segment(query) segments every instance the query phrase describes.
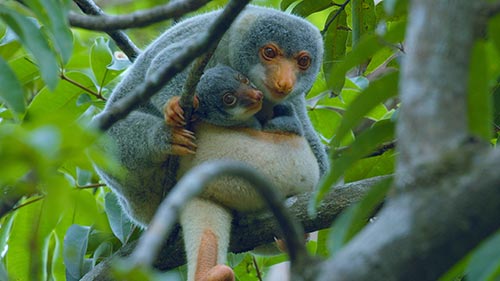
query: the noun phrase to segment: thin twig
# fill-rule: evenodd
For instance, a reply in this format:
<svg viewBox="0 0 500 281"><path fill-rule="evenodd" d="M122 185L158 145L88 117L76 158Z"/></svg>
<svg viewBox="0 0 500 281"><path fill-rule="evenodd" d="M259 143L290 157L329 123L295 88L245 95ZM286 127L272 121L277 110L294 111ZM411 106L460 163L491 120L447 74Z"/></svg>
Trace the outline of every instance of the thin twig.
<svg viewBox="0 0 500 281"><path fill-rule="evenodd" d="M40 196L34 199L19 205L12 208L11 212L15 211L26 206L30 205L39 201L45 198L45 195L40 195Z"/></svg>
<svg viewBox="0 0 500 281"><path fill-rule="evenodd" d="M92 95L101 100L106 101L106 97L105 99L101 94L94 91L75 81L65 75L64 72L61 72L60 74L60 78L65 81L79 88Z"/></svg>
<svg viewBox="0 0 500 281"><path fill-rule="evenodd" d="M86 16L70 12L69 17L70 25L90 30L103 31L111 31L123 29L142 27L173 18L178 18L188 13L196 10L207 4L211 0L185 0L183 1L172 1L166 4L162 5L146 10L138 11L125 15L106 15L102 12L97 16ZM81 0L74 0L80 5Z"/></svg>
<svg viewBox="0 0 500 281"><path fill-rule="evenodd" d="M345 10L345 8L347 5L351 0L347 0L342 4L336 4L339 8L337 11L326 23L323 30L322 29L321 33L323 36L327 31L329 27L335 20L340 14L341 12Z"/></svg>
<svg viewBox="0 0 500 281"><path fill-rule="evenodd" d="M92 189L100 187L106 186L106 184L100 183L93 183L95 184L83 185L84 186L77 185L76 188L79 189Z"/></svg>
<svg viewBox="0 0 500 281"><path fill-rule="evenodd" d="M234 0L229 2L223 12L209 28L207 32L200 35L200 39L195 41L191 46L186 46L185 50L175 58L168 64L162 66L143 83L139 85L126 96L119 100L100 115L92 121L93 125L102 130L106 130L119 120L125 117L134 109L141 104L147 101L155 94L178 73L185 69L194 59L205 53L207 49L211 49L218 44L218 42L234 20L241 10L245 7L249 0L238 1Z"/></svg>
<svg viewBox="0 0 500 281"><path fill-rule="evenodd" d="M257 276L257 279L260 281L264 280L262 278L262 277L257 261L254 255L252 255L253 264L255 268Z"/></svg>
<svg viewBox="0 0 500 281"><path fill-rule="evenodd" d="M117 45L127 56L132 63L141 51L130 39L123 31L110 31L106 33L114 40ZM84 13L91 15L104 15L103 11L91 0L73 0L80 8Z"/></svg>

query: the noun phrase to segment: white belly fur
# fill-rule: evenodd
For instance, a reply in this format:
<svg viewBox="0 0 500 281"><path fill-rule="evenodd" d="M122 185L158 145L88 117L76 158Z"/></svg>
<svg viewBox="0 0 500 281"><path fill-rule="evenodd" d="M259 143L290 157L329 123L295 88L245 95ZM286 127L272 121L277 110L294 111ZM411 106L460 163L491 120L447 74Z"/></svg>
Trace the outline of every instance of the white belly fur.
<svg viewBox="0 0 500 281"><path fill-rule="evenodd" d="M195 127L198 148L195 155L181 157L178 178L191 168L209 160L222 159L229 159L243 161L254 167L272 181L277 188L281 190L282 194L287 197L300 193L313 190L319 179L319 167L316 159L305 138L294 135L263 132L250 129L234 129L219 127L200 122ZM204 189L202 197L215 201L229 208L241 211L253 211L261 209L264 205L261 199L251 186L239 179L231 177L224 177L213 182Z"/></svg>

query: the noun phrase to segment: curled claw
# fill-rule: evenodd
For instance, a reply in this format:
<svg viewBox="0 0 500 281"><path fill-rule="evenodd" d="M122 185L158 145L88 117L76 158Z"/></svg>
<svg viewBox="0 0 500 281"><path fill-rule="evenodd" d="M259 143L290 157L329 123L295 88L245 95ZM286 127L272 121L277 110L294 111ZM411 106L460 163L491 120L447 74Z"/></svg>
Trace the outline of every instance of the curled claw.
<svg viewBox="0 0 500 281"><path fill-rule="evenodd" d="M174 127L172 131L172 137L171 141L172 145L172 154L177 155L184 155L195 154L196 148L197 150L197 145L193 141L196 139L193 132L190 131L183 128Z"/></svg>

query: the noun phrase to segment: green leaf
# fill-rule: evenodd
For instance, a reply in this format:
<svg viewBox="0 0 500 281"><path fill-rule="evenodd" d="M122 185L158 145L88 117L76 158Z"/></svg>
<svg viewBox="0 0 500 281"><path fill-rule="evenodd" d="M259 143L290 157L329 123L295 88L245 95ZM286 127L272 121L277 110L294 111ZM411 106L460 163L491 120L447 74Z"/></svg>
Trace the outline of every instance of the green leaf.
<svg viewBox="0 0 500 281"><path fill-rule="evenodd" d="M364 179L382 175L394 174L395 160L395 155L396 155L394 151L388 151L379 156L363 158L353 164L345 173L344 178L345 183L352 182Z"/></svg>
<svg viewBox="0 0 500 281"><path fill-rule="evenodd" d="M343 152L338 158L331 160L331 166L336 168L331 170L325 175L324 175L319 184L319 187L309 205L309 210L310 214L314 214L317 207L325 195L334 184L340 179L347 169L348 169L358 160L372 152L376 147L385 142L392 140L394 137L394 128L395 126L393 122L389 120L383 120L374 124L373 127L359 135L349 148Z"/></svg>
<svg viewBox="0 0 500 281"><path fill-rule="evenodd" d="M77 172L77 183L79 186L83 186L91 183L92 177L92 172L87 170L82 169L79 167L76 168Z"/></svg>
<svg viewBox="0 0 500 281"><path fill-rule="evenodd" d="M335 19L331 24L326 31L324 37L325 55L323 63L323 69L327 83L336 89L340 89L344 83L345 75L335 76L330 75L335 67L342 61L346 53L346 45L349 33L349 31L346 20L347 19L347 15L344 9L335 9L329 14L327 22L336 15ZM333 79L333 81L329 80Z"/></svg>
<svg viewBox="0 0 500 281"><path fill-rule="evenodd" d="M3 6L0 6L0 16L19 37L24 46L33 54L37 61L42 78L50 89L55 89L58 82L58 75L59 69L56 57L45 38L38 27L29 19Z"/></svg>
<svg viewBox="0 0 500 281"><path fill-rule="evenodd" d="M389 15L394 15L396 12L406 8L407 2L409 1L405 0L384 0L383 3L384 8L386 13Z"/></svg>
<svg viewBox="0 0 500 281"><path fill-rule="evenodd" d="M493 42L495 46L497 51L500 53L500 15L495 15L497 16L492 17L489 22L488 25L488 36Z"/></svg>
<svg viewBox="0 0 500 281"><path fill-rule="evenodd" d="M345 57L341 62L336 65L329 74L326 79L328 85L332 90L335 94L339 94L342 89L345 78L347 72L354 67L363 63L369 58L374 55L377 51L381 49L383 46L379 39L376 35L369 35L362 38L356 47L349 53Z"/></svg>
<svg viewBox="0 0 500 281"><path fill-rule="evenodd" d="M376 209L384 200L392 184L392 177L375 184L359 202L349 207L347 210L343 211L339 218L337 218L332 226L328 242L329 250L332 257L361 230L366 225Z"/></svg>
<svg viewBox="0 0 500 281"><path fill-rule="evenodd" d="M334 5L333 4L331 0L316 0L314 1L303 1L296 5L292 10L292 14L296 14L303 17L306 17L313 13L320 11L321 11L330 7Z"/></svg>
<svg viewBox="0 0 500 281"><path fill-rule="evenodd" d="M109 257L113 254L113 247L112 243L108 242L103 242L103 243L99 245L95 251L94 251L92 260L93 266L94 266L101 261L100 260L104 258Z"/></svg>
<svg viewBox="0 0 500 281"><path fill-rule="evenodd" d="M20 48L21 44L19 43L19 39L17 35L11 29L7 27L4 35L0 41L0 57L2 57L7 60L11 58L16 55L17 52Z"/></svg>
<svg viewBox="0 0 500 281"><path fill-rule="evenodd" d="M24 0L23 3L27 4L43 25L48 28L51 37L54 44L64 63L67 63L72 54L73 46L73 40L72 35L67 19L67 13L68 5L62 5L62 1L54 0Z"/></svg>
<svg viewBox="0 0 500 281"><path fill-rule="evenodd" d="M280 4L280 6L281 10L285 10L291 5L298 0L282 0Z"/></svg>
<svg viewBox="0 0 500 281"><path fill-rule="evenodd" d="M10 280L8 276L7 272L4 266L3 261L4 260L0 259L0 280Z"/></svg>
<svg viewBox="0 0 500 281"><path fill-rule="evenodd" d="M26 102L24 96L24 91L21 84L15 74L10 68L6 62L0 57L0 85L2 85L0 88L0 100L6 103L9 108L15 112L19 114L24 113L26 106Z"/></svg>
<svg viewBox="0 0 500 281"><path fill-rule="evenodd" d="M337 147L342 139L350 130L356 126L363 117L376 107L389 98L397 95L398 87L398 73L391 73L371 83L369 87L365 90L350 104L345 113L342 121L336 134L334 139L331 143L331 147Z"/></svg>
<svg viewBox="0 0 500 281"><path fill-rule="evenodd" d="M374 2L373 0L351 0L352 14L352 42L353 47L356 47L360 39L363 35L372 33L375 27L376 21Z"/></svg>
<svg viewBox="0 0 500 281"><path fill-rule="evenodd" d="M90 227L77 225L72 225L68 230L65 237L64 242L64 262L66 266L66 274L67 280L79 280L83 275L85 271L85 255L87 250L88 240L90 232Z"/></svg>
<svg viewBox="0 0 500 281"><path fill-rule="evenodd" d="M93 47L92 45L90 60L91 60L91 65L97 84L102 87L107 84L111 77L107 77L108 75L108 66L110 66L113 61L113 55L111 50L109 47L109 40L102 37L100 37L95 40Z"/></svg>
<svg viewBox="0 0 500 281"><path fill-rule="evenodd" d="M493 102L489 87L488 86L489 81L488 62L486 55L486 42L478 39L474 45L469 72L468 95L467 106L468 104L468 123L471 133L482 138L488 142L492 136L493 112Z"/></svg>
<svg viewBox="0 0 500 281"><path fill-rule="evenodd" d="M67 81L62 81L53 92L46 88L42 89L35 97L29 106L25 120L37 120L41 119L60 118L63 116L67 118L67 122L76 121L85 111L91 105L87 103L80 106L77 105L78 98L84 91L83 89ZM92 80L82 72L69 72L64 75L68 77L82 86L91 90L95 90Z"/></svg>
<svg viewBox="0 0 500 281"><path fill-rule="evenodd" d="M478 248L474 250L473 254L470 258L469 263L466 270L467 274L467 280L483 281L491 281L500 279L500 251L497 249L500 249L500 232L498 232L491 236L480 244Z"/></svg>
<svg viewBox="0 0 500 281"><path fill-rule="evenodd" d="M10 237L8 244L8 250L6 256L5 255L6 261L7 272L9 272L13 280L33 280L35 277L32 271L34 265L36 270L41 269L36 265L40 260L40 253L41 245L39 243L36 235L38 231L40 215L42 208L42 200L28 205L27 205L17 211L12 227L11 233L16 235Z"/></svg>
<svg viewBox="0 0 500 281"><path fill-rule="evenodd" d="M134 228L133 225L126 214L123 211L121 207L115 194L110 192L105 195L105 210L108 215L108 219L111 227L115 236L124 244L126 243L132 232Z"/></svg>

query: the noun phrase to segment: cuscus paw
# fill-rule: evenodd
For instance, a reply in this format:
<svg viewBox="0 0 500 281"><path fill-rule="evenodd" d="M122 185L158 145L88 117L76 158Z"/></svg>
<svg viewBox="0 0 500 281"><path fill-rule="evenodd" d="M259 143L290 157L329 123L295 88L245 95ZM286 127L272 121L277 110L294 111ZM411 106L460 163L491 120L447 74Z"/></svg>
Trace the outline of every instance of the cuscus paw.
<svg viewBox="0 0 500 281"><path fill-rule="evenodd" d="M202 281L234 281L235 279L233 270L228 266L220 264L209 270L205 278L202 279Z"/></svg>
<svg viewBox="0 0 500 281"><path fill-rule="evenodd" d="M180 96L175 96L168 100L163 109L164 113L164 117L167 125L174 127L182 127L186 125L186 122L184 116L184 111L180 105L179 100L180 102ZM195 111L198 107L199 101L195 95L193 102L193 107Z"/></svg>
<svg viewBox="0 0 500 281"><path fill-rule="evenodd" d="M179 127L172 127L172 136L171 140L172 146L172 154L177 155L184 155L195 154L197 146L194 142L195 138L194 133L186 129Z"/></svg>

